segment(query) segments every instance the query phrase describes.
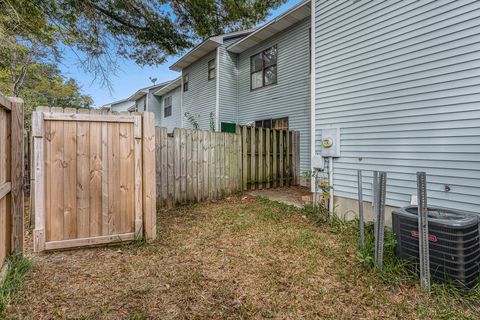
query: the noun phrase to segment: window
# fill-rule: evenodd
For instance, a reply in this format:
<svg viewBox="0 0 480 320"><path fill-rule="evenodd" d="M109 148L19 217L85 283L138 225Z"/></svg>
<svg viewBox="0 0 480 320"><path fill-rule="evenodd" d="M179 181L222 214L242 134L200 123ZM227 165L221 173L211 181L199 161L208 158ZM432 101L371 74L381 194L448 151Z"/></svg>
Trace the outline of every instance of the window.
<svg viewBox="0 0 480 320"><path fill-rule="evenodd" d="M216 73L216 63L215 59L213 59L208 62L208 79L209 81L215 79Z"/></svg>
<svg viewBox="0 0 480 320"><path fill-rule="evenodd" d="M189 87L188 89L189 81L189 75L187 74L183 76L183 90L184 92L188 91Z"/></svg>
<svg viewBox="0 0 480 320"><path fill-rule="evenodd" d="M289 126L288 125L288 118L280 118L276 119L271 119L259 120L255 121L255 127L269 128L276 129L284 130L288 130Z"/></svg>
<svg viewBox="0 0 480 320"><path fill-rule="evenodd" d="M168 117L172 115L172 97L170 96L171 97L166 97L164 100L164 118Z"/></svg>
<svg viewBox="0 0 480 320"><path fill-rule="evenodd" d="M273 46L251 57L251 66L250 70L251 74L251 90L254 90L263 87L278 83L277 82L277 46Z"/></svg>

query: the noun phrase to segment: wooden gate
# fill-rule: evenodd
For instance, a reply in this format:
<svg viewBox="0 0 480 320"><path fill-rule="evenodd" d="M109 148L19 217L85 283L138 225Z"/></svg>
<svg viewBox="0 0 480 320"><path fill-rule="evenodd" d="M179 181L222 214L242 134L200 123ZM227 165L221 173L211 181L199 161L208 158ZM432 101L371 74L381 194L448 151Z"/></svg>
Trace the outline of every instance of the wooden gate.
<svg viewBox="0 0 480 320"><path fill-rule="evenodd" d="M23 159L24 155L23 146L23 127L24 123L23 114L23 101L18 98L7 98L0 95L0 270L10 254L15 251L23 251Z"/></svg>
<svg viewBox="0 0 480 320"><path fill-rule="evenodd" d="M34 139L35 209L34 251L39 251L129 241L144 236L148 239L154 239L156 234L155 213L155 132L152 114L102 114L97 111L68 109L54 108L37 108L32 117L32 134Z"/></svg>

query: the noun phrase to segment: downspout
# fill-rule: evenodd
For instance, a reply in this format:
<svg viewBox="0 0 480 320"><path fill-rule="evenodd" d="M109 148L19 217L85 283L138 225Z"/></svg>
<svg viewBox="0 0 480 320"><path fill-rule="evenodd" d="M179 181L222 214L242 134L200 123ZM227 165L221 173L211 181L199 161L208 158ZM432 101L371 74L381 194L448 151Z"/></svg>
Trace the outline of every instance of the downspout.
<svg viewBox="0 0 480 320"><path fill-rule="evenodd" d="M216 131L220 131L219 114L219 87L220 81L219 77L220 73L219 71L220 59L220 45L216 50L216 56L215 61L216 65L215 70L216 74L215 78L216 86L216 91L215 96L216 94L215 109L215 115L216 113L215 123Z"/></svg>
<svg viewBox="0 0 480 320"><path fill-rule="evenodd" d="M316 131L315 124L316 126L315 115L316 117L315 103L315 48L315 0L311 0L311 29L310 44L311 48L310 67L310 92L311 112L310 116L311 128L311 135L310 139L311 147L311 155L310 159L316 154L316 150L315 146L316 142ZM315 192L315 187L312 179L311 188L312 192ZM310 169L313 171L313 168Z"/></svg>
<svg viewBox="0 0 480 320"><path fill-rule="evenodd" d="M180 127L183 128L184 128L184 107L183 103L184 89L184 84L183 79L184 81L183 75L183 71L182 69L181 76L181 83L180 106Z"/></svg>

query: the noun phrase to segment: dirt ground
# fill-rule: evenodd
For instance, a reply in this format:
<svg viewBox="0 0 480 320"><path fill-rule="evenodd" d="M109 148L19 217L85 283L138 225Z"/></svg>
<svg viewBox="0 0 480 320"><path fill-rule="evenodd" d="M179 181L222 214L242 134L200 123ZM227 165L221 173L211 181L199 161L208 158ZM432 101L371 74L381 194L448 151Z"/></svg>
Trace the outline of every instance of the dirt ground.
<svg viewBox="0 0 480 320"><path fill-rule="evenodd" d="M266 197L274 201L278 201L286 204L295 206L301 209L304 205L304 201L302 200L302 196L310 196L311 194L309 188L303 187L286 187L279 189L268 189L256 190L249 192L250 195L257 196L257 195Z"/></svg>
<svg viewBox="0 0 480 320"><path fill-rule="evenodd" d="M275 204L248 195L230 197L218 202L193 205L158 211L158 240L151 244L136 243L129 245L85 249L34 255L35 267L27 276L7 312L7 316L16 319L312 319L335 319L434 318L437 309L429 307L428 299L414 285L395 288L386 285L371 271L366 270L356 259L354 247L328 226L316 225L298 210Z"/></svg>

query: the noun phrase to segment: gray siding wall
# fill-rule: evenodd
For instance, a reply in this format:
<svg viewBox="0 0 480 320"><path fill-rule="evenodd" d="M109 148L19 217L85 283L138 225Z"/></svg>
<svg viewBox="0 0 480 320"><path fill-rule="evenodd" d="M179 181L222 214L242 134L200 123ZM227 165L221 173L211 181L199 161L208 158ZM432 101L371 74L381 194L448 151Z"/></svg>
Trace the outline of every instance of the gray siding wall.
<svg viewBox="0 0 480 320"><path fill-rule="evenodd" d="M124 101L119 103L113 104L111 106L111 111L119 112L122 111L127 111L131 106L135 105L135 102L133 101Z"/></svg>
<svg viewBox="0 0 480 320"><path fill-rule="evenodd" d="M247 50L239 55L238 68L238 110L239 122L243 124L264 119L288 117L290 130L299 130L301 135L300 156L301 172L310 170L310 85L309 38L310 18L306 19L275 35L258 45ZM277 60L277 84L258 89L250 92L250 57L255 54L276 44L278 52Z"/></svg>
<svg viewBox="0 0 480 320"><path fill-rule="evenodd" d="M411 194L416 194L415 171L427 171L429 204L480 212L480 1L362 1L346 1L316 1L315 11L316 31L316 150L320 150L320 128L341 127L341 156L335 163L334 188L336 195L356 199L356 169L370 170L364 174L371 177L371 169L388 171L387 204L394 206L408 205ZM364 191L371 193L370 179L365 179ZM452 187L450 192L445 192L445 185Z"/></svg>
<svg viewBox="0 0 480 320"><path fill-rule="evenodd" d="M148 104L147 108L149 112L153 112L155 117L155 122L156 124L160 122L161 117L163 109L162 106L162 100L157 96L153 94L154 92L158 90L158 88L153 88L155 89L150 89L148 95L148 100L147 102Z"/></svg>
<svg viewBox="0 0 480 320"><path fill-rule="evenodd" d="M136 107L138 112L143 112L145 108L146 104L146 96L144 96L135 101Z"/></svg>
<svg viewBox="0 0 480 320"><path fill-rule="evenodd" d="M181 119L182 115L181 110L181 88L180 86L167 93L160 97L159 98L161 101L159 116L158 121L156 116L156 125L166 127L169 133L173 132L173 128L181 128ZM165 98L170 96L172 97L172 115L168 117L164 118L164 104Z"/></svg>
<svg viewBox="0 0 480 320"><path fill-rule="evenodd" d="M226 48L230 45L240 40L240 38L231 39L225 40L223 45L219 49L220 62L219 97L220 104L219 105L220 122L225 122L238 123L238 90L238 71L237 69L238 55L227 51Z"/></svg>
<svg viewBox="0 0 480 320"><path fill-rule="evenodd" d="M215 97L216 84L215 79L208 81L208 61L216 57L216 50L213 51L200 59L182 71L182 75L189 74L189 89L187 92L183 92L183 97L184 113L189 112L195 116L201 129L209 129L210 117L212 111L215 118L215 103L216 95ZM184 119L184 127L188 128L192 127L190 122Z"/></svg>

